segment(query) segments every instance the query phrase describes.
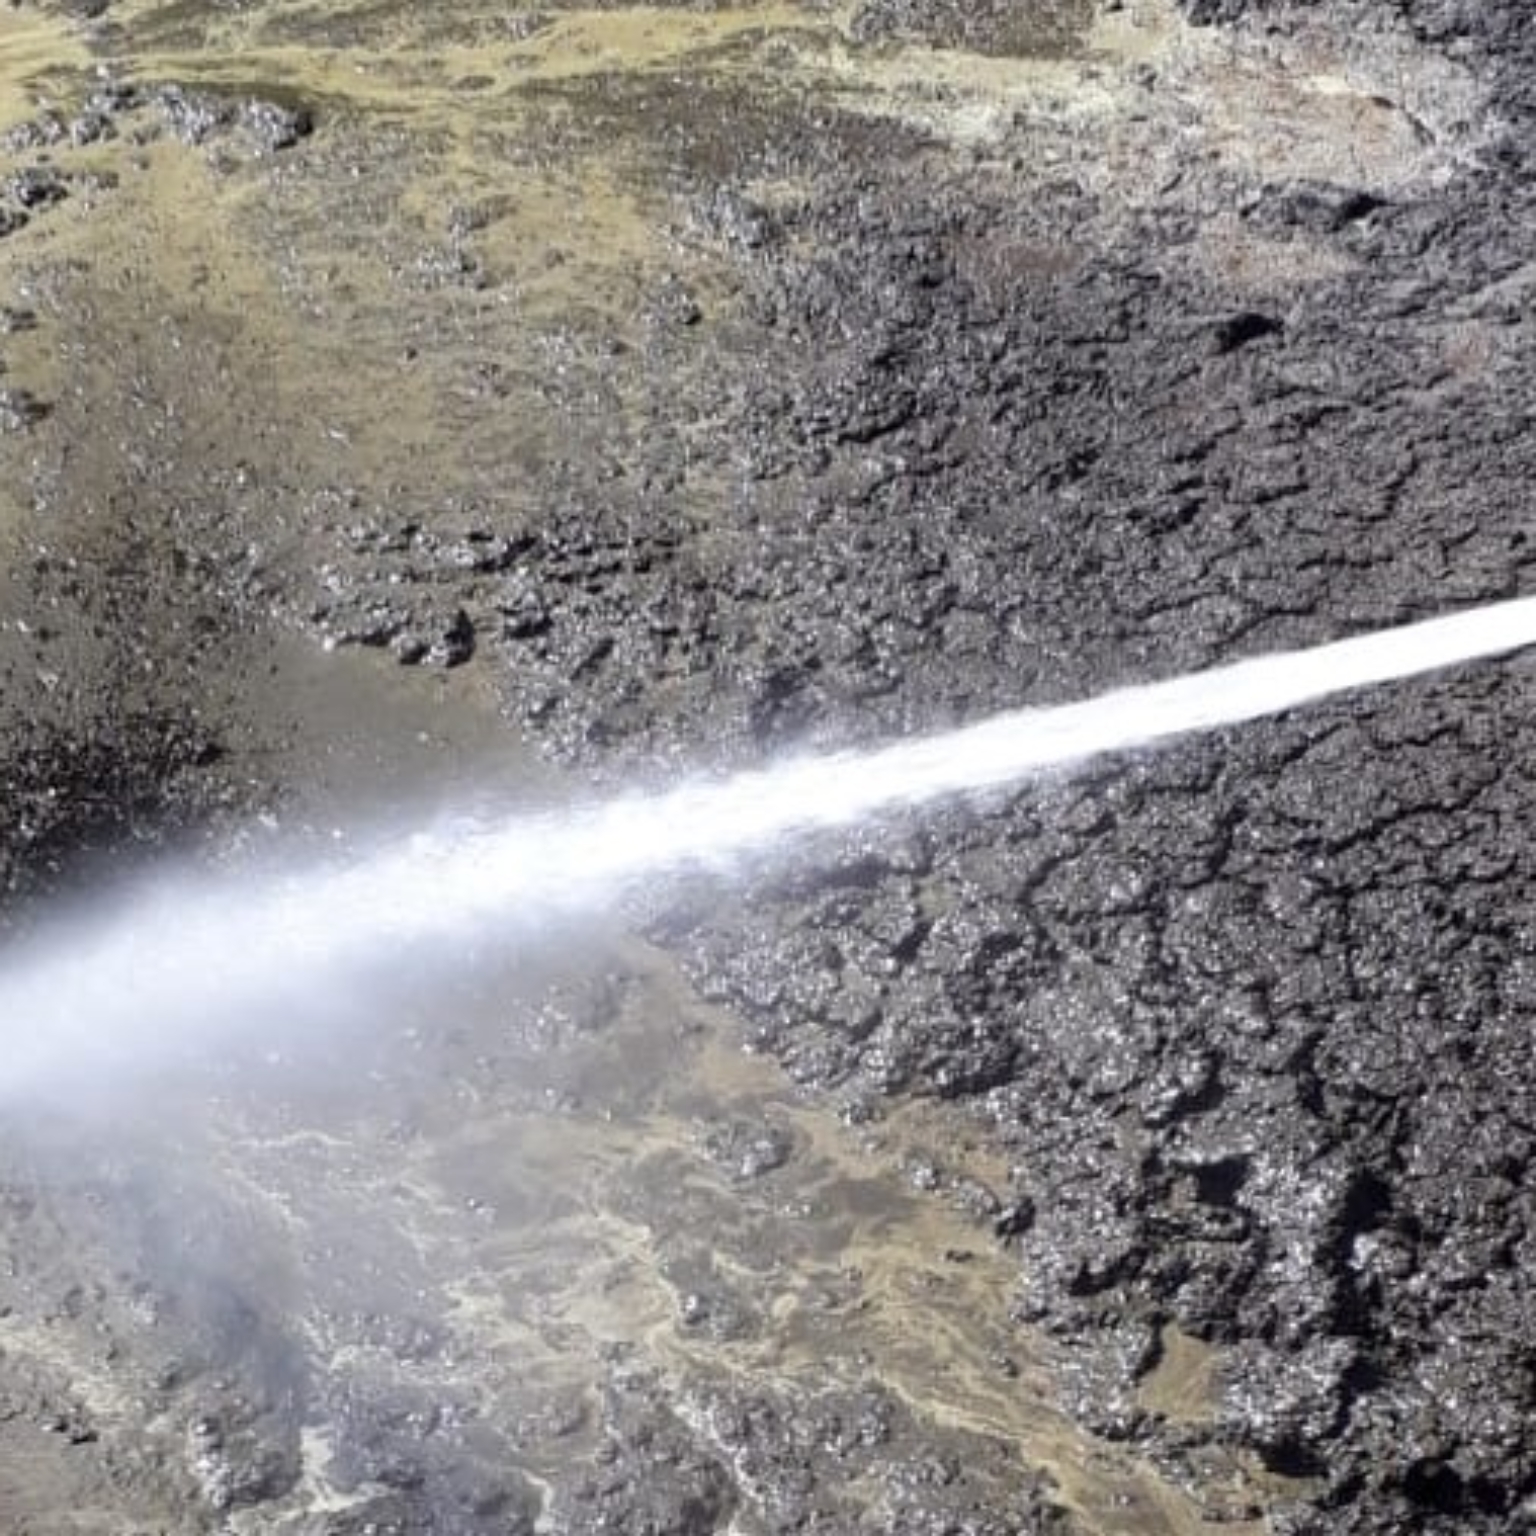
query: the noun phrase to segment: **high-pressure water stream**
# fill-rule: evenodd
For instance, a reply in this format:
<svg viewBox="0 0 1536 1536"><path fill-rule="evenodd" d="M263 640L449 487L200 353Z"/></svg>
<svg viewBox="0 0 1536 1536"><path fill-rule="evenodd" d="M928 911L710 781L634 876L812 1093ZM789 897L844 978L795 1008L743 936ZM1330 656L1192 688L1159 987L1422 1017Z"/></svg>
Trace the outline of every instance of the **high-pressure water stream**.
<svg viewBox="0 0 1536 1536"><path fill-rule="evenodd" d="M1339 693L1508 652L1536 642L1536 598L1522 598L1298 651L1276 653L1059 707L1013 711L971 726L865 751L789 760L767 768L562 812L453 822L397 832L337 860L310 859L213 877L178 874L139 884L88 911L66 915L5 957L0 992L5 1048L0 1093L154 1061L162 1052L248 1026L321 1017L368 979L484 939L513 939L557 917L610 904L640 883L699 868L727 873L734 862L806 833L854 825L888 810L1001 787L1047 771L1292 709Z"/></svg>

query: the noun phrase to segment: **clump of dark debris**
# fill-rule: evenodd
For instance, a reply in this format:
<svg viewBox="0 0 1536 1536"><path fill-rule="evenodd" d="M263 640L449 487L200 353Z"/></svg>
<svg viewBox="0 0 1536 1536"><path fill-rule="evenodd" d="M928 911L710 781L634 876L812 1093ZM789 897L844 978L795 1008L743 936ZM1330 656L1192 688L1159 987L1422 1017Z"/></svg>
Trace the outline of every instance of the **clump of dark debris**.
<svg viewBox="0 0 1536 1536"><path fill-rule="evenodd" d="M214 787L214 774L222 755L218 740L198 724L170 716L130 714L81 732L30 725L24 730L6 728L0 754L0 799L7 809L0 844L0 896L9 910L18 898L56 889L75 872L99 868L106 860L161 845L199 825L215 810L228 812L228 786Z"/></svg>

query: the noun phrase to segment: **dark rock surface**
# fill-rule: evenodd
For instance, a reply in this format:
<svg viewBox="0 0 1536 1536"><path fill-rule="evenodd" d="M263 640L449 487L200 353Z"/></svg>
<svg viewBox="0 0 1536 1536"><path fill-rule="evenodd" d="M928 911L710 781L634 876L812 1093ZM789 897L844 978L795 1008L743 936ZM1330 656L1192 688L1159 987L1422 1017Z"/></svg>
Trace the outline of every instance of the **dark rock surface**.
<svg viewBox="0 0 1536 1536"><path fill-rule="evenodd" d="M854 8L849 24L850 35L860 42L919 41L937 47L972 49L986 55L1034 57L1071 49L1093 12L1086 0L1033 0L1023 5L1003 0L864 0Z"/></svg>
<svg viewBox="0 0 1536 1536"><path fill-rule="evenodd" d="M507 603L512 695L560 748L611 764L616 744L707 736L747 756L785 741L862 739L1377 625L1529 589L1532 341L1523 317L1536 212L1528 179L1535 30L1522 6L1402 8L1407 29L1491 79L1499 127L1441 189L1391 196L1350 184L1256 180L1218 171L1127 217L1073 183L1037 186L1023 208L986 165L953 172L921 151L862 164L857 184L786 210L713 197L752 238L743 295L755 345L721 386L741 498L703 544L652 496L638 547L614 503L573 507L538 535ZM738 1009L798 1079L851 1095L920 1093L973 1100L995 1121L1039 1218L1019 1242L1032 1319L1081 1345L1079 1411L1110 1436L1159 1436L1132 1393L1166 1321L1230 1347L1217 1426L1319 1489L1296 1531L1509 1530L1536 1508L1531 1289L1533 1006L1531 666L1517 660L1324 708L1021 794L988 816L949 813L756 894L741 917L679 913L661 928L688 949L703 992ZM1336 275L1278 290L1263 310L1210 274L1169 259L1218 217L1277 244L1318 246L1338 259ZM663 720L631 703L663 673L673 706ZM1285 33L1301 10L1248 7L1246 24ZM1237 7L1203 8L1198 20L1235 22Z"/></svg>
<svg viewBox="0 0 1536 1536"><path fill-rule="evenodd" d="M1099 154L1018 114L994 140L955 143L926 124L655 74L541 88L561 148L644 131L645 167L679 207L679 269L649 283L626 335L564 334L533 391L572 441L513 492L314 496L329 552L275 594L329 643L391 647L403 662L494 664L511 711L553 757L613 781L682 761L754 762L781 748L857 744L1529 591L1534 547L1531 297L1536 281L1536 19L1518 2L1303 5L1189 0L1189 17L1297 74L1316 27L1382 53L1413 48L1476 86L1463 98L1368 96L1327 165L1183 150L1101 174ZM865 1119L910 1096L952 1100L982 1120L1014 1171L976 1210L1017 1256L1026 1287L1017 1319L1061 1341L1073 1411L1106 1438L1140 1443L1177 1468L1234 1442L1307 1490L1274 1524L1290 1532L1507 1532L1536 1519L1536 876L1533 663L1522 657L1372 694L863 833L795 862L735 902L712 890L658 898L645 920L791 1076ZM1032 1487L1007 1525L970 1506L969 1472L879 1450L903 1416L879 1398L795 1405L725 1386L681 1407L637 1376L602 1406L613 1471L560 1494L567 1528L719 1532L760 1476L784 1503L773 1529L852 1529L828 1493L847 1445L897 1509L904 1478L930 1479L902 1530L1046 1530L1067 1517ZM418 1435L417 1409L393 1391L332 1406L358 1432L338 1453L353 1486L383 1488L325 1531L533 1529L530 1489L477 1463L454 1503L465 1440ZM261 158L308 142L305 108L127 87L74 120L48 119L22 149L131 129ZM59 799L61 747L41 738L4 758L18 861L95 832L90 795ZM147 813L210 743L161 717L135 715L126 750L79 762L79 780ZM851 35L874 53L913 40L1018 53L1003 7L868 3ZM1144 1402L1170 1327L1219 1347L1218 1407L1208 1424L1173 1423ZM229 1502L292 1479L292 1445L213 1417L197 1452ZM445 257L417 271L428 331L437 296L494 289L491 241L466 217ZM747 1124L720 1132L707 1154L745 1184L778 1168L785 1144ZM41 169L5 186L0 230L46 216L72 186ZM683 1325L729 1339L743 1313L702 1280L679 1301ZM1143 117L1174 134L1193 88L1145 67ZM477 360L477 399L520 388L512 345ZM1372 134L1422 151L1423 174L1364 164ZM1039 22L1069 40L1077 7L1058 6ZM18 397L13 436L39 425Z"/></svg>

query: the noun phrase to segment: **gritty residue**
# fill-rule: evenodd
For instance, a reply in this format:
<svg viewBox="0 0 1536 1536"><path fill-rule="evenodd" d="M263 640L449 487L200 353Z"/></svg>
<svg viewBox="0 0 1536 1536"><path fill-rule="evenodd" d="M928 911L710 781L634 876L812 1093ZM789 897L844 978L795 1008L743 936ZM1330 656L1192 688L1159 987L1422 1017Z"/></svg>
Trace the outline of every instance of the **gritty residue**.
<svg viewBox="0 0 1536 1536"><path fill-rule="evenodd" d="M116 4L94 19L13 6L0 19L4 289L0 294L0 763L5 934L167 838L207 865L289 838L323 848L357 804L441 809L476 764L541 804L947 726L1528 591L1530 298L1524 23L1509 4L1469 10L1453 43L1378 6L1042 5L1039 37L1020 36L1017 7L931 3L685 7ZM180 1067L152 1102L108 1095L90 1119L13 1126L4 1171L0 1522L16 1528L282 1532L790 1528L1261 1529L1314 1499L1333 1529L1503 1530L1519 1513L1521 1276L1529 1270L1530 672L1516 661L1204 743L839 848L742 894L638 892L632 934L590 934L478 993L461 976L354 1015L352 1032Z"/></svg>

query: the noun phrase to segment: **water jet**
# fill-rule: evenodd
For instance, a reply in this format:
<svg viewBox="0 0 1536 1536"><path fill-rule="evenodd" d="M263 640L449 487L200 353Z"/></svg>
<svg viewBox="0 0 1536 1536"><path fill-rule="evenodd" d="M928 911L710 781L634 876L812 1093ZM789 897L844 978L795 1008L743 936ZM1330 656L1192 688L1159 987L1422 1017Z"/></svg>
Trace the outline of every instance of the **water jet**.
<svg viewBox="0 0 1536 1536"><path fill-rule="evenodd" d="M562 917L611 905L639 883L700 869L722 874L792 838L848 826L902 807L990 791L1102 757L1291 710L1327 697L1513 651L1536 642L1536 598L1520 598L1304 649L1265 655L1056 707L1019 709L961 728L864 751L791 759L764 768L555 813L477 816L351 842L344 856L273 862L223 875L165 872L58 919L10 949L0 970L0 1009L5 1046L0 1095L10 1096L129 1071L277 1018L321 1022L375 977L392 976L477 942L504 943Z"/></svg>

